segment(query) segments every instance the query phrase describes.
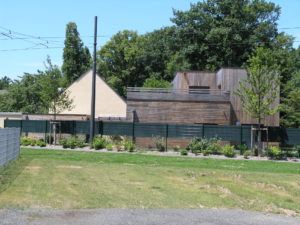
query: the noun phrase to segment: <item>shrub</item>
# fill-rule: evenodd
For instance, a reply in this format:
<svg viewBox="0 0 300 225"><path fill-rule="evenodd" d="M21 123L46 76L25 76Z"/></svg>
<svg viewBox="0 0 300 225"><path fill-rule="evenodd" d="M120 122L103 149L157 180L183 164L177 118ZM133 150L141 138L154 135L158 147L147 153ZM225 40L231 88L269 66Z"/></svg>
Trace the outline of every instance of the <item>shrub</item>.
<svg viewBox="0 0 300 225"><path fill-rule="evenodd" d="M21 137L20 144L23 146L35 146L37 144L37 140L33 137Z"/></svg>
<svg viewBox="0 0 300 225"><path fill-rule="evenodd" d="M124 144L124 150L126 150L130 152L133 152L135 148L135 146L133 142L128 140L129 141L125 141Z"/></svg>
<svg viewBox="0 0 300 225"><path fill-rule="evenodd" d="M70 147L67 139L66 138L62 138L59 143L60 143L60 146L61 144L63 148L69 148Z"/></svg>
<svg viewBox="0 0 300 225"><path fill-rule="evenodd" d="M23 146L29 146L30 144L30 138L28 137L21 137L20 144Z"/></svg>
<svg viewBox="0 0 300 225"><path fill-rule="evenodd" d="M118 151L122 151L123 146L121 142L119 142L115 144L115 146L117 150Z"/></svg>
<svg viewBox="0 0 300 225"><path fill-rule="evenodd" d="M204 156L207 156L212 153L210 150L203 150L202 152Z"/></svg>
<svg viewBox="0 0 300 225"><path fill-rule="evenodd" d="M86 145L83 139L77 138L75 140L76 143L75 143L77 147L82 148L86 146Z"/></svg>
<svg viewBox="0 0 300 225"><path fill-rule="evenodd" d="M295 153L295 157L300 157L300 145L295 145L294 147L293 145L293 150Z"/></svg>
<svg viewBox="0 0 300 225"><path fill-rule="evenodd" d="M275 146L272 146L268 148L268 155L270 159L281 159L283 155L281 149Z"/></svg>
<svg viewBox="0 0 300 225"><path fill-rule="evenodd" d="M209 145L208 143L208 139L202 138L204 139L193 138L189 144L188 147L189 150L196 155L200 153L202 152L200 151L207 149L208 145Z"/></svg>
<svg viewBox="0 0 300 225"><path fill-rule="evenodd" d="M173 147L173 151L178 152L180 150L180 146L177 145Z"/></svg>
<svg viewBox="0 0 300 225"><path fill-rule="evenodd" d="M95 137L93 141L93 147L97 150L105 148L107 143L105 139L101 137Z"/></svg>
<svg viewBox="0 0 300 225"><path fill-rule="evenodd" d="M237 148L238 149L240 150L241 154L243 154L248 150L248 146L245 144L240 144L242 145L238 145Z"/></svg>
<svg viewBox="0 0 300 225"><path fill-rule="evenodd" d="M251 151L248 150L244 152L243 156L245 159L249 159L249 156L251 156Z"/></svg>
<svg viewBox="0 0 300 225"><path fill-rule="evenodd" d="M107 151L112 151L113 149L113 148L112 144L107 144L106 147Z"/></svg>
<svg viewBox="0 0 300 225"><path fill-rule="evenodd" d="M209 139L209 144L207 148L207 149L210 153L208 154L214 154L218 155L221 154L220 150L220 146L218 142L220 140L216 138L211 138L213 139Z"/></svg>
<svg viewBox="0 0 300 225"><path fill-rule="evenodd" d="M46 147L46 142L42 139L41 139L37 141L37 146L42 147Z"/></svg>
<svg viewBox="0 0 300 225"><path fill-rule="evenodd" d="M193 153L196 155L204 151L205 150L207 150L206 153L215 154L220 154L220 147L218 143L219 139L215 138L208 139L206 138L193 138L189 144L188 147L191 151Z"/></svg>
<svg viewBox="0 0 300 225"><path fill-rule="evenodd" d="M188 156L188 151L184 149L181 149L180 151L180 155L186 156L187 154Z"/></svg>
<svg viewBox="0 0 300 225"><path fill-rule="evenodd" d="M235 151L234 146L228 145L226 145L222 147L222 152L226 157L230 157L231 158L235 157L236 152Z"/></svg>
<svg viewBox="0 0 300 225"><path fill-rule="evenodd" d="M69 138L68 143L68 144L71 149L73 149L78 146L76 145L77 143L77 141L75 137L73 136Z"/></svg>
<svg viewBox="0 0 300 225"><path fill-rule="evenodd" d="M155 140L155 145L158 151L163 152L165 151L165 139L161 137L156 137Z"/></svg>

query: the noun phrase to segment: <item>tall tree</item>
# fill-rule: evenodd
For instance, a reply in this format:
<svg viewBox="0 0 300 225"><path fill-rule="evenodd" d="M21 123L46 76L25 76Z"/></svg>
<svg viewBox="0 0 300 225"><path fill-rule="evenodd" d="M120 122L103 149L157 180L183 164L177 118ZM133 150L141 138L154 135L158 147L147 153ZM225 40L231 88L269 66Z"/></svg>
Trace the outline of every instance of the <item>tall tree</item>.
<svg viewBox="0 0 300 225"><path fill-rule="evenodd" d="M281 124L286 127L289 127L300 128L300 71L293 73L291 80L289 80L283 89L283 96L281 100L282 105L281 106L281 110L283 113L281 117Z"/></svg>
<svg viewBox="0 0 300 225"><path fill-rule="evenodd" d="M278 66L276 60L271 49L267 49L258 47L255 51L252 57L248 60L246 69L247 71L247 79L240 81L240 87L235 92L240 98L243 109L253 118L258 119L258 142L261 147L261 132L260 128L262 120L266 118L266 116L275 114L279 110L278 105L272 108L271 106L274 102L279 93L280 78L278 72L277 74Z"/></svg>
<svg viewBox="0 0 300 225"><path fill-rule="evenodd" d="M191 5L191 8L187 11L174 10L174 17L170 20L175 23L177 29L177 33L182 46L180 52L179 59L183 58L187 61L185 64L190 66L191 70L204 70L202 69L215 70L224 66L242 66L254 49L259 45L264 43L266 47L270 46L277 35L277 22L280 12L280 8L273 3L262 0L205 0Z"/></svg>
<svg viewBox="0 0 300 225"><path fill-rule="evenodd" d="M142 39L136 32L132 31L125 30L120 32L113 36L109 42L104 46L101 49L98 53L99 65L98 73L120 94L124 96L126 95L126 87L131 86L141 86L147 77L144 71L143 60L140 56L143 55L143 48L141 47Z"/></svg>
<svg viewBox="0 0 300 225"><path fill-rule="evenodd" d="M76 23L71 22L67 24L66 29L66 38L64 43L65 47L63 51L63 60L62 71L67 81L67 85L71 83L75 80L81 75L88 70L91 66L91 56L89 51L87 47L84 47L82 40L80 38L79 32L78 32Z"/></svg>
<svg viewBox="0 0 300 225"><path fill-rule="evenodd" d="M12 81L9 77L5 76L1 78L0 79L0 90L7 89L10 85L12 82Z"/></svg>

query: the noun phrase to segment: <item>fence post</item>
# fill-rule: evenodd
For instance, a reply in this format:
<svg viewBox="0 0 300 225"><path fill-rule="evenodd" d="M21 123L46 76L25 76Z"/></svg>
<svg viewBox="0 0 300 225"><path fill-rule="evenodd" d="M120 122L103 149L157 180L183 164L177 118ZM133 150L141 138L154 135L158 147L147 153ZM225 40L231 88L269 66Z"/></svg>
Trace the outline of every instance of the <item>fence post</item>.
<svg viewBox="0 0 300 225"><path fill-rule="evenodd" d="M168 124L166 124L166 128L165 137L166 141L165 139L166 151L168 151Z"/></svg>
<svg viewBox="0 0 300 225"><path fill-rule="evenodd" d="M240 129L240 147L243 143L243 127L241 124ZM241 149L241 146L240 148L240 155L244 154L243 153Z"/></svg>
<svg viewBox="0 0 300 225"><path fill-rule="evenodd" d="M99 121L99 129L100 129L99 131L101 138L103 135L104 130L103 132L104 128L103 121L101 121L103 120Z"/></svg>
<svg viewBox="0 0 300 225"><path fill-rule="evenodd" d="M204 124L202 124L202 138L206 137L205 136L204 134L205 130Z"/></svg>
<svg viewBox="0 0 300 225"><path fill-rule="evenodd" d="M135 123L133 120L132 125L132 142L135 143Z"/></svg>
<svg viewBox="0 0 300 225"><path fill-rule="evenodd" d="M45 120L45 124L44 137L45 142L47 142L46 137L47 139L47 120Z"/></svg>

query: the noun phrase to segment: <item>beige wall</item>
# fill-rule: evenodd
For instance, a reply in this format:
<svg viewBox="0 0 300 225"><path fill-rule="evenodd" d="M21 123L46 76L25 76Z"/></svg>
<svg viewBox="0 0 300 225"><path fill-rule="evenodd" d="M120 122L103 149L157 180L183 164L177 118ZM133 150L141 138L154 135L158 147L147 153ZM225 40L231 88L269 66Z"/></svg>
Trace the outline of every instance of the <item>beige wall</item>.
<svg viewBox="0 0 300 225"><path fill-rule="evenodd" d="M0 128L4 128L4 121L5 119L14 120L21 120L22 118L22 114L20 113L0 113Z"/></svg>
<svg viewBox="0 0 300 225"><path fill-rule="evenodd" d="M96 98L95 117L126 117L126 102L115 92L98 76L96 76ZM84 74L70 86L67 90L69 92L69 96L73 99L73 109L69 111L70 110L66 110L60 113L63 114L84 114L89 115L91 108L91 92L92 74L92 70L91 70Z"/></svg>

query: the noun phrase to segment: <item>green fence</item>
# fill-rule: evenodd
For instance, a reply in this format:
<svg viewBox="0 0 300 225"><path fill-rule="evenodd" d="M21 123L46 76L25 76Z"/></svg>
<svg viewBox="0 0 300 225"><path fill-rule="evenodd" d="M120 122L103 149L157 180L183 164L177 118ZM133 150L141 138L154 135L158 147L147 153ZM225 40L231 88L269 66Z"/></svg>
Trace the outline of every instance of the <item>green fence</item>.
<svg viewBox="0 0 300 225"><path fill-rule="evenodd" d="M189 139L195 137L204 137L209 138L218 137L225 141L234 141L240 143L246 143L249 147L251 140L251 126L230 126L216 125L194 124L172 124L150 123L115 122L105 121L95 121L95 134L115 136L146 137L161 137L168 138ZM300 129L275 127L269 127L268 136L265 132L262 138L263 141L280 142L286 145L295 145L300 144ZM42 133L46 134L50 132L51 122L44 120L5 120L5 127L17 127L21 129L21 132ZM60 127L59 129L61 133L76 135L77 134L89 134L89 129L90 121L60 121Z"/></svg>

